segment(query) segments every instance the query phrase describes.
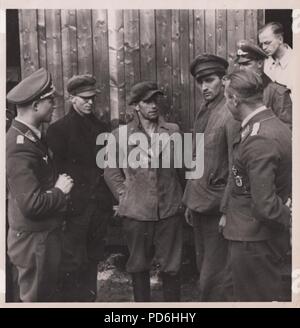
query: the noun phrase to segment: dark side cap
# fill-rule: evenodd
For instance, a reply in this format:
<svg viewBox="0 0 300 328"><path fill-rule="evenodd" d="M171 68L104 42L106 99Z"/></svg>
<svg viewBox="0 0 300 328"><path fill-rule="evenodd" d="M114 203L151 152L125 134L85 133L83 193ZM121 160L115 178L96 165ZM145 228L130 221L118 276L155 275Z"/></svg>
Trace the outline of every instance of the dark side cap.
<svg viewBox="0 0 300 328"><path fill-rule="evenodd" d="M47 98L51 96L55 93L55 89L52 82L51 74L43 68L39 69L24 79L18 84L7 94L7 98L8 102L18 105L29 103L32 101Z"/></svg>
<svg viewBox="0 0 300 328"><path fill-rule="evenodd" d="M67 84L67 91L72 95L77 96L90 97L96 95L97 91L98 93L100 91L96 89L96 80L92 75L86 74L84 75L77 75L70 78Z"/></svg>
<svg viewBox="0 0 300 328"><path fill-rule="evenodd" d="M250 41L246 40L240 40L237 44L237 52L235 61L239 64L242 64L250 61L251 60L263 60L267 58L268 58L267 54L257 45Z"/></svg>
<svg viewBox="0 0 300 328"><path fill-rule="evenodd" d="M158 89L158 84L152 81L144 81L136 84L131 88L128 104L131 105L138 103L140 101L144 101L149 99L156 94L160 94L164 95L162 91Z"/></svg>
<svg viewBox="0 0 300 328"><path fill-rule="evenodd" d="M228 63L224 58L211 54L204 54L197 56L193 61L190 66L190 73L196 78L202 77L217 73L221 73L225 74L228 67Z"/></svg>

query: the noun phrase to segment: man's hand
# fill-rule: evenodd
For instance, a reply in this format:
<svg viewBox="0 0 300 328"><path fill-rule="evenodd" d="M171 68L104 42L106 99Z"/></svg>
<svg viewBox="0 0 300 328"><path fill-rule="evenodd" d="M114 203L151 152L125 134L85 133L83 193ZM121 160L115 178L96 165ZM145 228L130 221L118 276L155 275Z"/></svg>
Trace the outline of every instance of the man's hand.
<svg viewBox="0 0 300 328"><path fill-rule="evenodd" d="M55 184L55 187L60 189L64 194L69 194L74 185L74 183L72 178L66 174L60 174Z"/></svg>
<svg viewBox="0 0 300 328"><path fill-rule="evenodd" d="M219 224L219 231L221 234L226 224L226 216L224 213L220 219Z"/></svg>
<svg viewBox="0 0 300 328"><path fill-rule="evenodd" d="M284 204L290 209L291 217L292 219L292 202L291 198L288 198L287 202ZM289 230L290 236L290 245L292 248L292 220L291 218Z"/></svg>
<svg viewBox="0 0 300 328"><path fill-rule="evenodd" d="M188 225L189 224L191 226L193 226L192 213L190 209L188 208L187 207L184 214L185 218L185 219Z"/></svg>

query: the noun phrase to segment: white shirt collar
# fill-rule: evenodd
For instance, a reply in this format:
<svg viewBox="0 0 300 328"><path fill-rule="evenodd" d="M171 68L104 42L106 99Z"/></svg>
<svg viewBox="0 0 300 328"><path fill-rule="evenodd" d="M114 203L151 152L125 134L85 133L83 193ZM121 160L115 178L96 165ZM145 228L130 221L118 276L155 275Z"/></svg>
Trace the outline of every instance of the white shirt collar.
<svg viewBox="0 0 300 328"><path fill-rule="evenodd" d="M41 138L41 131L35 127L30 124L29 124L21 119L17 117L16 116L15 120L25 125L33 131L40 140Z"/></svg>
<svg viewBox="0 0 300 328"><path fill-rule="evenodd" d="M293 53L291 47L289 45L285 44L286 51L283 57L279 60L280 59L275 59L271 56L270 56L272 64L275 65L280 65L283 69L286 68L286 67L291 60L292 54Z"/></svg>
<svg viewBox="0 0 300 328"><path fill-rule="evenodd" d="M259 107L248 115L248 116L242 121L241 126L243 129L249 121L256 115L261 112L265 110L267 110L266 106L262 105L264 106Z"/></svg>

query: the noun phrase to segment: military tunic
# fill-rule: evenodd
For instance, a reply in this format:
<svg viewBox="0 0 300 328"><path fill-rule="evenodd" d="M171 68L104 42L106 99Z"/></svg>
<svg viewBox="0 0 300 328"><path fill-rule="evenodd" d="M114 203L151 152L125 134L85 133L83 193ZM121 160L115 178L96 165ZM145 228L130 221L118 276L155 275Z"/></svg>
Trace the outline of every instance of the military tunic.
<svg viewBox="0 0 300 328"><path fill-rule="evenodd" d="M290 210L285 204L291 194L292 170L291 130L279 120L270 109L266 109L252 117L233 143L233 159L232 172L226 194L226 201L223 205L223 210L226 214L226 224L223 232L225 238L230 241L229 252L229 270L231 274L233 289L233 301L264 301L285 300L289 297L284 289L283 274L289 260L286 256L289 248L288 241L288 230L291 220Z"/></svg>
<svg viewBox="0 0 300 328"><path fill-rule="evenodd" d="M60 230L67 204L67 198L61 190L54 187L57 177L45 144L24 124L15 119L7 133L6 157L7 161L7 182L9 191L8 200L8 214L9 228L7 240L8 244L8 254L12 262L18 269L21 300L25 302L44 301L58 301L55 298L61 249Z"/></svg>

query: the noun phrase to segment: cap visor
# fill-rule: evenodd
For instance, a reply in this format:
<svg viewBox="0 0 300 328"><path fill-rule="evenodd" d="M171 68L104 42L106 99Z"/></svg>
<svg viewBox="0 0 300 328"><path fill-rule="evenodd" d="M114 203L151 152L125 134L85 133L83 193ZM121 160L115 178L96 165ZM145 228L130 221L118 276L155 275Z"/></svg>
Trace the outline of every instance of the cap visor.
<svg viewBox="0 0 300 328"><path fill-rule="evenodd" d="M76 94L76 96L80 96L87 97L95 96L97 92L97 90L90 90L86 91L83 91L79 93Z"/></svg>
<svg viewBox="0 0 300 328"><path fill-rule="evenodd" d="M238 57L236 57L235 62L239 64L246 63L252 60L248 58Z"/></svg>
<svg viewBox="0 0 300 328"><path fill-rule="evenodd" d="M160 94L163 95L163 92L160 90L153 90L146 93L146 95L142 98L143 102L144 100L148 100L156 94Z"/></svg>

